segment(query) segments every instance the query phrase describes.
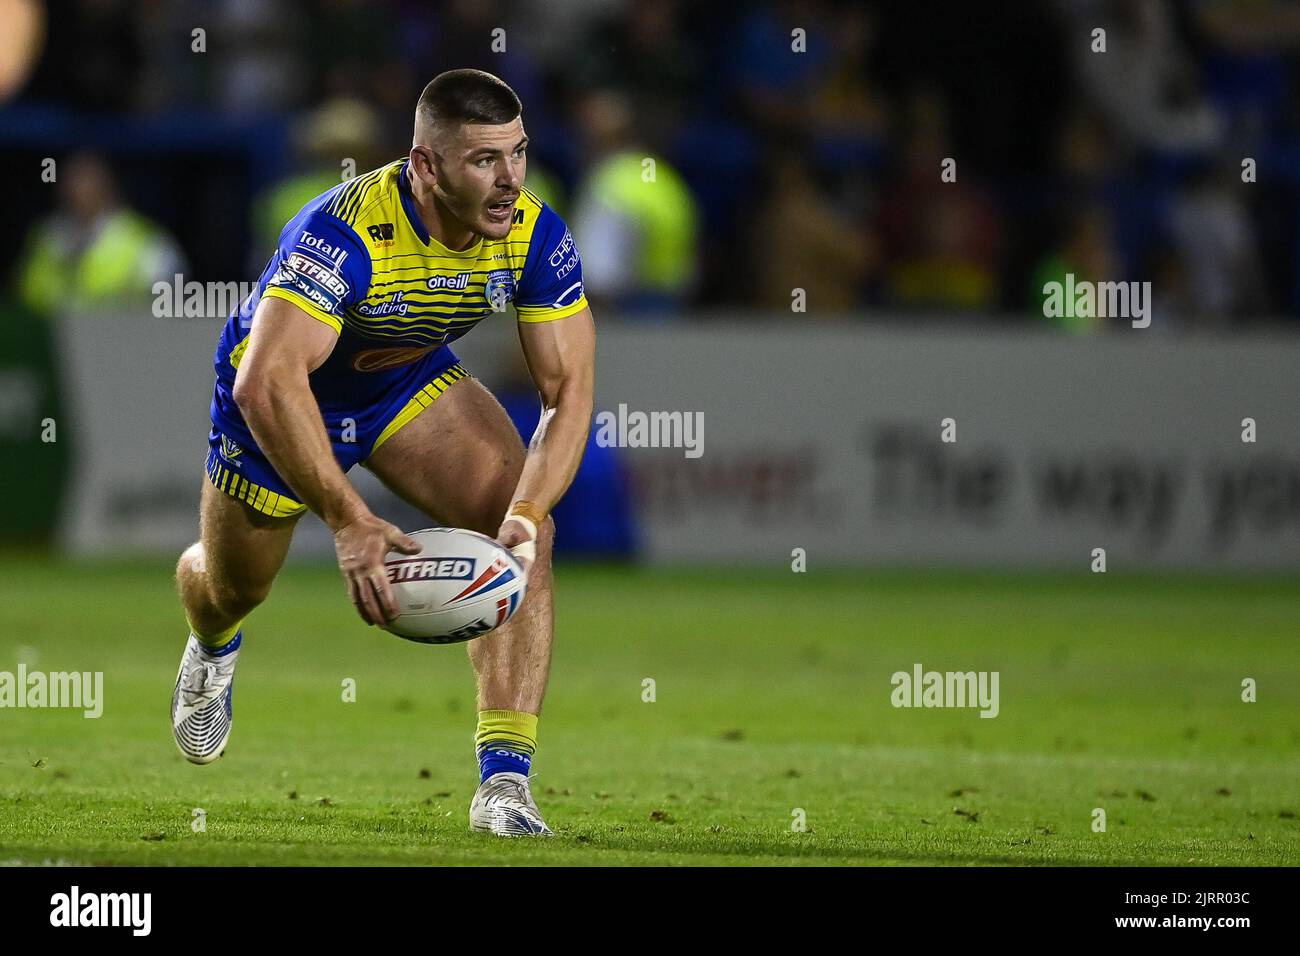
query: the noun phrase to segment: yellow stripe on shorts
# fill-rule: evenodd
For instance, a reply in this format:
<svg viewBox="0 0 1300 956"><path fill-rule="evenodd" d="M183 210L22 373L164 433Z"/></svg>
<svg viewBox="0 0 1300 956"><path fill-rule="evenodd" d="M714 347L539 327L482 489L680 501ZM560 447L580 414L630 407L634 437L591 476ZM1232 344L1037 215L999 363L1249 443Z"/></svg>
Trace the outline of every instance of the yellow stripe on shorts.
<svg viewBox="0 0 1300 956"><path fill-rule="evenodd" d="M422 411L430 405L455 382L467 377L469 373L458 362L438 376L413 396L401 410L387 425L380 434L371 450L371 454L390 438L413 420Z"/></svg>
<svg viewBox="0 0 1300 956"><path fill-rule="evenodd" d="M234 499L244 501L257 511L272 517L290 517L306 510L306 506L295 500L271 491L267 488L248 481L231 469L213 461L208 470L208 476L213 485L221 492Z"/></svg>

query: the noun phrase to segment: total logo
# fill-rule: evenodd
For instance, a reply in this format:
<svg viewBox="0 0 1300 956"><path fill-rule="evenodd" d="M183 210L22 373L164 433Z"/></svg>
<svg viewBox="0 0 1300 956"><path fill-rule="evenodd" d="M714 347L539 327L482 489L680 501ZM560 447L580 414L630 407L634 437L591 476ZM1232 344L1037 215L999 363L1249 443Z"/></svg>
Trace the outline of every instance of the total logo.
<svg viewBox="0 0 1300 956"><path fill-rule="evenodd" d="M346 260L348 252L340 246L331 243L320 237L314 235L305 229L299 239L298 244L318 251L334 262L336 269Z"/></svg>

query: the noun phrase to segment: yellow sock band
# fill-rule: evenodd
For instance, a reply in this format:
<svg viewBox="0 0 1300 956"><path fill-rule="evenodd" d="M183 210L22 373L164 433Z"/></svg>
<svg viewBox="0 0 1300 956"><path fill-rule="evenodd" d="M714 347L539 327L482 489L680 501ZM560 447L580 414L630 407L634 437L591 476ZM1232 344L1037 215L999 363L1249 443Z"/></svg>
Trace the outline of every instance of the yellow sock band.
<svg viewBox="0 0 1300 956"><path fill-rule="evenodd" d="M533 755L536 751L538 715L507 710L485 710L478 712L478 722L475 738L476 751L495 745Z"/></svg>
<svg viewBox="0 0 1300 956"><path fill-rule="evenodd" d="M191 631L198 640L207 647L215 649L224 646L230 642L243 624L243 619L231 627L212 636L206 636L200 633L187 618Z"/></svg>

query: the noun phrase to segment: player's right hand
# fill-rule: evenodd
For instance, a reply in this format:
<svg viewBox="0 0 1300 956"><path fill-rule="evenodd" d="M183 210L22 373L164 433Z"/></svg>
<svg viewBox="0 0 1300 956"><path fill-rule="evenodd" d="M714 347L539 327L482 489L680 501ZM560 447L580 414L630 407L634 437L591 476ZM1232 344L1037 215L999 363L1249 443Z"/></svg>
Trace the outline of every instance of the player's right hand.
<svg viewBox="0 0 1300 956"><path fill-rule="evenodd" d="M340 569L348 586L350 598L363 620L370 625L387 623L398 616L398 610L384 566L385 559L391 550L410 555L420 553L420 545L394 525L368 513L335 530L334 539Z"/></svg>

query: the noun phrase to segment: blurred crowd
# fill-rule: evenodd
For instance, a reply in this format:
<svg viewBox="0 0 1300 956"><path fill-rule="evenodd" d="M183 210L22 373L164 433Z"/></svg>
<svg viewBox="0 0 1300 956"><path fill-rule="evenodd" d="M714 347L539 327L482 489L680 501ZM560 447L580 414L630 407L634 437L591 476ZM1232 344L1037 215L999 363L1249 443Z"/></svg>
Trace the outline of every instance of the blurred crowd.
<svg viewBox="0 0 1300 956"><path fill-rule="evenodd" d="M51 5L45 52L31 80L0 117L6 144L40 152L43 123L114 131L67 149L57 189L32 203L14 280L33 306L53 307L59 291L40 287L52 266L73 275L109 236L128 236L134 264L117 263L124 288L138 288L139 273L193 269L199 278L224 281L256 275L284 222L307 200L337 182L349 161L357 173L407 153L413 104L425 82L444 69L471 66L497 73L519 92L531 141L528 184L567 218L582 248L588 292L601 308L663 319L733 307L789 313L800 292L810 318L1008 313L1043 323L1042 285L1066 274L1096 281L1150 281L1161 326L1220 327L1300 317L1300 182L1300 5L1285 0L1010 0L996 3L773 0L743 4L653 0L70 0ZM199 132L219 128L220 162Z"/></svg>

